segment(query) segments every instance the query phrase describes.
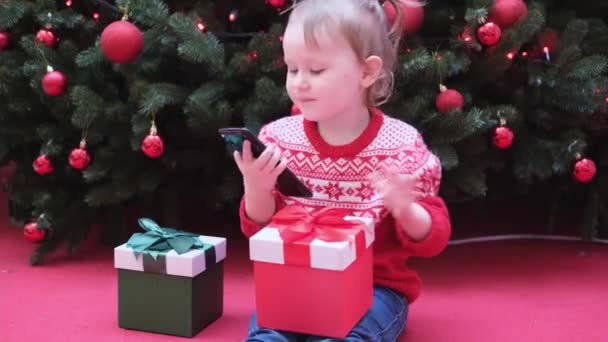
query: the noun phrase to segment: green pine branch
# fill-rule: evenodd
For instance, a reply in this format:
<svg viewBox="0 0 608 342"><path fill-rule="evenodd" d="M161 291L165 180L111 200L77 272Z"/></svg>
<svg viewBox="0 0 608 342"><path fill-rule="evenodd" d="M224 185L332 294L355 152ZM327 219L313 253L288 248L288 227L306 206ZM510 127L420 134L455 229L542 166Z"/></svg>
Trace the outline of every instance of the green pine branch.
<svg viewBox="0 0 608 342"><path fill-rule="evenodd" d="M411 53L402 55L400 58L400 65L399 69L402 78L410 79L416 75L421 73L429 69L434 65L434 61L433 57L426 49L422 48L418 48L411 51Z"/></svg>
<svg viewBox="0 0 608 342"><path fill-rule="evenodd" d="M484 168L473 163L461 164L459 167L449 172L445 178L449 179L451 184L466 194L475 198L484 197L488 190L486 182L486 173Z"/></svg>
<svg viewBox="0 0 608 342"><path fill-rule="evenodd" d="M100 117L103 112L104 106L104 99L86 86L76 86L72 88L70 95L70 100L75 108L71 120L72 124L76 127L82 130L88 129L97 118Z"/></svg>
<svg viewBox="0 0 608 342"><path fill-rule="evenodd" d="M75 58L76 65L82 68L89 67L94 67L98 66L106 61L105 57L102 52L99 43L99 39L95 45L85 49L81 50Z"/></svg>
<svg viewBox="0 0 608 342"><path fill-rule="evenodd" d="M214 125L226 125L229 123L231 110L229 103L222 100L225 95L225 88L223 83L217 82L211 82L205 84L191 94L186 102L184 108L184 112L188 118L188 126L192 129L198 131L202 130L211 123Z"/></svg>
<svg viewBox="0 0 608 342"><path fill-rule="evenodd" d="M128 12L129 18L133 19L134 21L142 24L147 27L153 27L159 25L163 25L167 20L169 16L169 9L166 3L160 0L123 0L119 2L123 5L128 4Z"/></svg>
<svg viewBox="0 0 608 342"><path fill-rule="evenodd" d="M442 169L446 171L456 168L459 164L459 159L458 154L456 150L452 145L446 144L440 145L431 147L432 152L440 159L441 163Z"/></svg>
<svg viewBox="0 0 608 342"><path fill-rule="evenodd" d="M582 42L587 34L589 29L587 22L584 20L579 19L575 19L570 21L560 36L559 47L566 48L575 46L579 47Z"/></svg>
<svg viewBox="0 0 608 342"><path fill-rule="evenodd" d="M140 100L139 107L139 112L150 116L155 113L156 113L164 107L170 105L176 105L183 104L188 95L188 90L175 84L169 83L156 83L149 86L146 92Z"/></svg>
<svg viewBox="0 0 608 342"><path fill-rule="evenodd" d="M29 4L23 1L10 1L6 2L0 2L0 32L10 28L14 26L25 16L29 9Z"/></svg>
<svg viewBox="0 0 608 342"><path fill-rule="evenodd" d="M584 80L601 76L608 70L608 59L606 56L596 55L585 57L577 61L572 70L564 76L569 79Z"/></svg>
<svg viewBox="0 0 608 342"><path fill-rule="evenodd" d="M486 126L483 111L477 108L473 108L466 112L454 111L447 114L440 114L438 113L434 116L443 116L443 118L435 122L429 133L431 141L435 144L450 143L455 143L477 132Z"/></svg>

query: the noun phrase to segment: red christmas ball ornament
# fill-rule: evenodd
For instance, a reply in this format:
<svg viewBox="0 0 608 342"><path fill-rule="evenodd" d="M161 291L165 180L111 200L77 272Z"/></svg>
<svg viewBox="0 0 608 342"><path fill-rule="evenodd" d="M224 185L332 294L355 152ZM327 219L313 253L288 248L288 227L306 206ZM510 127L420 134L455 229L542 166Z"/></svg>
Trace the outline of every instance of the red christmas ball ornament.
<svg viewBox="0 0 608 342"><path fill-rule="evenodd" d="M36 35L36 39L37 41L50 47L54 46L57 40L53 32L49 30L45 29L42 29L38 31Z"/></svg>
<svg viewBox="0 0 608 342"><path fill-rule="evenodd" d="M439 112L444 113L448 113L455 110L461 110L464 105L464 100L462 94L456 90L448 89L444 85L440 85L440 93L436 99L436 107Z"/></svg>
<svg viewBox="0 0 608 342"><path fill-rule="evenodd" d="M528 14L528 10L526 5L523 0L496 0L489 13L489 20L497 24L504 30L508 29L520 20L526 18Z"/></svg>
<svg viewBox="0 0 608 342"><path fill-rule="evenodd" d="M419 0L409 0L406 2L400 2L399 6L401 10L401 25L405 34L412 35L418 32L422 25L424 20L424 13L423 6ZM382 5L390 25L394 24L396 17L396 10L390 1L385 1Z"/></svg>
<svg viewBox="0 0 608 342"><path fill-rule="evenodd" d="M549 51L554 51L557 49L557 45L559 40L559 36L557 32L555 30L551 29L544 29L540 35L539 38L539 43L541 47L541 49L546 47Z"/></svg>
<svg viewBox="0 0 608 342"><path fill-rule="evenodd" d="M125 20L121 20L112 23L106 27L102 33L100 41L102 53L111 61L118 64L127 64L133 62L139 55L143 49L144 44L143 35L137 26Z"/></svg>
<svg viewBox="0 0 608 342"><path fill-rule="evenodd" d="M0 32L0 52L1 52L7 48L9 44L10 38L10 36L8 32Z"/></svg>
<svg viewBox="0 0 608 342"><path fill-rule="evenodd" d="M51 174L54 170L54 169L50 160L46 155L39 155L33 163L33 167L36 173L43 176L46 175Z"/></svg>
<svg viewBox="0 0 608 342"><path fill-rule="evenodd" d="M501 118L501 125L495 128L492 140L493 145L500 149L508 149L512 145L514 137L513 131L507 126L505 121Z"/></svg>
<svg viewBox="0 0 608 342"><path fill-rule="evenodd" d="M294 104L293 106L292 104L291 111L291 115L297 115L301 114L301 111L299 107Z"/></svg>
<svg viewBox="0 0 608 342"><path fill-rule="evenodd" d="M142 143L141 148L145 155L151 158L158 158L163 155L164 148L164 144L162 138L157 134L157 130L154 122L150 130L150 134L145 137Z"/></svg>
<svg viewBox="0 0 608 342"><path fill-rule="evenodd" d="M25 239L31 242L37 243L43 241L46 235L46 230L38 228L37 223L33 222L29 223L24 226L24 235Z"/></svg>
<svg viewBox="0 0 608 342"><path fill-rule="evenodd" d="M500 27L492 22L487 22L480 26L477 31L477 37L480 42L484 45L488 46L492 46L496 44L500 41L502 34Z"/></svg>
<svg viewBox="0 0 608 342"><path fill-rule="evenodd" d="M596 173L596 166L594 160L583 158L576 161L573 172L573 176L578 182L585 183L590 182L594 177Z"/></svg>
<svg viewBox="0 0 608 342"><path fill-rule="evenodd" d="M90 163L91 159L86 149L86 143L84 139L80 143L80 147L71 151L69 158L69 162L70 166L78 170L84 170Z"/></svg>
<svg viewBox="0 0 608 342"><path fill-rule="evenodd" d="M287 0L266 0L266 4L267 2L268 4L276 9L281 9L286 7Z"/></svg>
<svg viewBox="0 0 608 342"><path fill-rule="evenodd" d="M52 67L48 67L48 71L46 75L42 79L41 83L43 90L47 95L52 96L59 96L64 93L67 86L67 79L64 74L58 71L53 71Z"/></svg>

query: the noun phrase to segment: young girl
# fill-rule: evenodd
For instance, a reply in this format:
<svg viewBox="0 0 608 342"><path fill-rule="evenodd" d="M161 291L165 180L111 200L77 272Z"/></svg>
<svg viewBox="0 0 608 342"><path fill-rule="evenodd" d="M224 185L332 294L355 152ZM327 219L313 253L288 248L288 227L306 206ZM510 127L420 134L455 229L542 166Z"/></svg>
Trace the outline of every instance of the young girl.
<svg viewBox="0 0 608 342"><path fill-rule="evenodd" d="M437 194L441 176L440 162L427 148L420 134L408 124L385 115L376 107L388 99L393 87L393 68L396 63L396 50L399 40L399 19L390 30L385 13L377 0L300 0L290 16L283 39L284 57L288 70L286 83L287 93L303 114L280 119L262 127L259 137L269 147L256 159L252 157L249 142L244 143L243 154L235 153L234 158L243 176L245 192L240 211L243 232L249 238L267 224L275 212L285 205L298 204L312 211L329 206L351 209L353 215L373 217L376 223L376 236L374 244L374 301L371 308L345 340L350 341L395 341L405 328L408 307L419 295L421 282L416 273L406 265L411 256L430 257L439 254L447 244L451 230L448 212L443 201ZM288 166L313 192L313 198L300 198L284 196L275 190L276 177ZM250 323L248 341L332 341L326 338L258 328L254 314ZM391 1L392 5L398 8L396 1Z"/></svg>

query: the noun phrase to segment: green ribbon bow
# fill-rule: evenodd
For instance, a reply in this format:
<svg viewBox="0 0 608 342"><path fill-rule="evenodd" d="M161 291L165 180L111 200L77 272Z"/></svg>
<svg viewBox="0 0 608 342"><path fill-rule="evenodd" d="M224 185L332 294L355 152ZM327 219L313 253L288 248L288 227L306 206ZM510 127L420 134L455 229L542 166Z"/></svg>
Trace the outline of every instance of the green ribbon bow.
<svg viewBox="0 0 608 342"><path fill-rule="evenodd" d="M136 233L131 236L126 245L133 249L136 259L143 253L150 255L156 261L159 255L165 254L173 248L179 255L185 253L192 249L203 249L213 247L209 244L205 243L200 240L198 235L170 228L165 228L161 227L153 220L146 218L142 218L138 220L139 225L147 232L143 233Z"/></svg>

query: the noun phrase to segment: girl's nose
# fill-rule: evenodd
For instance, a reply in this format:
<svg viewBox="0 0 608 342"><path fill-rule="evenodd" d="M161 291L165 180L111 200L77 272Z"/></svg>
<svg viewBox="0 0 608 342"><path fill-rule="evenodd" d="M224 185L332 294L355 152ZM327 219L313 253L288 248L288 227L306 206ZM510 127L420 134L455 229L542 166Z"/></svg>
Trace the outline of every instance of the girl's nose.
<svg viewBox="0 0 608 342"><path fill-rule="evenodd" d="M295 84L296 88L301 89L308 89L310 86L309 82L306 76L302 73L298 73L298 75L296 75Z"/></svg>

